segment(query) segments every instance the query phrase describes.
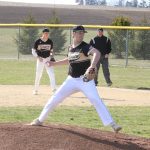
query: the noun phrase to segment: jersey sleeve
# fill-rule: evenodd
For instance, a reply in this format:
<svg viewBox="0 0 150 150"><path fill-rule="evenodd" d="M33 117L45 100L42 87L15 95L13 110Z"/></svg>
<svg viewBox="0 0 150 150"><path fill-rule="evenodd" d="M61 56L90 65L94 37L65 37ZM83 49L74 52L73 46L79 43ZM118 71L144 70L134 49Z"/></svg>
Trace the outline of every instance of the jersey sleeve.
<svg viewBox="0 0 150 150"><path fill-rule="evenodd" d="M94 38L92 39L91 39L89 44L93 46L94 46L95 42L95 38Z"/></svg>
<svg viewBox="0 0 150 150"><path fill-rule="evenodd" d="M93 45L93 40L91 39L89 43L91 45Z"/></svg>
<svg viewBox="0 0 150 150"><path fill-rule="evenodd" d="M83 48L82 50L85 56L88 56L89 55L89 51L94 48L89 44L86 44Z"/></svg>
<svg viewBox="0 0 150 150"><path fill-rule="evenodd" d="M35 41L34 45L34 49L36 49L37 51L39 40L38 40L36 41Z"/></svg>

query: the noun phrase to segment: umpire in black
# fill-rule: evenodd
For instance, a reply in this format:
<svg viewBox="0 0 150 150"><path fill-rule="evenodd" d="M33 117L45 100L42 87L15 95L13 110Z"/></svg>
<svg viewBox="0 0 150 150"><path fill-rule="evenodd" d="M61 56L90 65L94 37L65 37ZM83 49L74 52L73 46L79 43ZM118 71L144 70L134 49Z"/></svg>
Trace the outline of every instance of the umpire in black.
<svg viewBox="0 0 150 150"><path fill-rule="evenodd" d="M107 86L111 86L112 85L112 81L110 79L109 64L108 60L109 54L111 51L111 42L109 38L103 35L103 28L99 28L101 29L98 29L97 34L97 36L92 39L91 38L90 44L95 48L100 51L101 55L101 56L97 64L97 74L95 78L95 84L97 87L98 83L98 74L100 66L101 63L102 65L103 72L107 85Z"/></svg>

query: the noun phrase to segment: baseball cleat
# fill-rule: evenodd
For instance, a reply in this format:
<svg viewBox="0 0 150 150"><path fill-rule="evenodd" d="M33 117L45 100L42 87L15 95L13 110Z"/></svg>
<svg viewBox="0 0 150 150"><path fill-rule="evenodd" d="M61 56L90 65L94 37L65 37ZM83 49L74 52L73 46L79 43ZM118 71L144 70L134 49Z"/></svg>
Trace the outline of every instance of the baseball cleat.
<svg viewBox="0 0 150 150"><path fill-rule="evenodd" d="M108 87L112 85L114 83L110 82L108 83L107 84Z"/></svg>
<svg viewBox="0 0 150 150"><path fill-rule="evenodd" d="M122 128L122 127L116 124L112 125L112 127L115 133L118 133Z"/></svg>
<svg viewBox="0 0 150 150"><path fill-rule="evenodd" d="M42 126L42 122L40 122L38 118L34 120L29 124L32 126Z"/></svg>
<svg viewBox="0 0 150 150"><path fill-rule="evenodd" d="M34 90L33 93L33 95L38 95L38 91L36 90Z"/></svg>

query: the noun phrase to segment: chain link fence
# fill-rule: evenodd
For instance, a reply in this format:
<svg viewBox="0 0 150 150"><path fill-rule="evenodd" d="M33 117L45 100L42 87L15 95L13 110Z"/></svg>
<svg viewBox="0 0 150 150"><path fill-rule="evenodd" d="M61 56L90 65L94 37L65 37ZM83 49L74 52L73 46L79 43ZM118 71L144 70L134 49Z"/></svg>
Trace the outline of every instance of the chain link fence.
<svg viewBox="0 0 150 150"><path fill-rule="evenodd" d="M140 29L134 30L136 29L112 29L104 27L104 35L105 35L111 39L112 47L112 51L110 55L109 61L110 65L125 66L123 67L132 66L147 68L150 68L150 30ZM36 27L13 26L15 27L7 26L3 26L1 27L0 28L0 59L6 59L29 60L33 60L33 57L31 53L31 49L33 46L35 40L41 36L41 31L42 33L43 25L42 27L34 26ZM71 45L72 39L72 27L49 27L51 32L50 33L50 37L53 41L54 43L54 47L55 55L56 59L60 59L66 57L67 55L68 47L70 43ZM85 34L84 42L85 41L88 43L93 38L97 35L97 28L90 28L85 26L87 31L89 32Z"/></svg>

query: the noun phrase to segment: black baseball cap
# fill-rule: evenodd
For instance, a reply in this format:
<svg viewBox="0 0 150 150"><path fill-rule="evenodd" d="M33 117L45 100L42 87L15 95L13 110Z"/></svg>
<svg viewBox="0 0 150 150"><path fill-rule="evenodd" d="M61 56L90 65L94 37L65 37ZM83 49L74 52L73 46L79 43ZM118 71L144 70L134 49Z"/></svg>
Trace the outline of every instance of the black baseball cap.
<svg viewBox="0 0 150 150"><path fill-rule="evenodd" d="M102 31L103 33L103 28L99 28L98 31Z"/></svg>
<svg viewBox="0 0 150 150"><path fill-rule="evenodd" d="M81 25L76 25L78 26L73 27L73 32L82 31L85 33L86 33L88 32L84 30L86 29Z"/></svg>
<svg viewBox="0 0 150 150"><path fill-rule="evenodd" d="M44 28L42 32L44 33L45 32L49 32L49 29L48 28Z"/></svg>

